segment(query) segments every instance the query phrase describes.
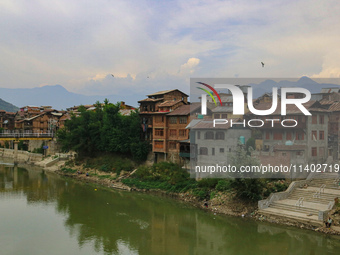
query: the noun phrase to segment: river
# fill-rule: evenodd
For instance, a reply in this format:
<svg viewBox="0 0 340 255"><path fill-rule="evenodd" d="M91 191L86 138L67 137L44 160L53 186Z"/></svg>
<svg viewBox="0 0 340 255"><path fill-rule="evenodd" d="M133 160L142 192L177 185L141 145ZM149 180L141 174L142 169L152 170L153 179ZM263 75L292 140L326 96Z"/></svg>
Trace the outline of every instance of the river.
<svg viewBox="0 0 340 255"><path fill-rule="evenodd" d="M339 254L340 248L340 240L311 231L259 222L247 219L215 215L193 207L184 203L167 198L132 192L109 190L92 184L80 183L71 179L37 169L22 168L8 164L0 164L0 255L10 255L97 254L138 254L142 255L181 254L289 254Z"/></svg>

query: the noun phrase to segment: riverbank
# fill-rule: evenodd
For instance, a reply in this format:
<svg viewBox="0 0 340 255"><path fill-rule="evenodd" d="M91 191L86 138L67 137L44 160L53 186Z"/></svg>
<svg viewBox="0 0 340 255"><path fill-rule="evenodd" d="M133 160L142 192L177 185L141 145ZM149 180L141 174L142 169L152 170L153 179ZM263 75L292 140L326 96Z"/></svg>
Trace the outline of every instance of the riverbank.
<svg viewBox="0 0 340 255"><path fill-rule="evenodd" d="M131 180L135 172L136 171L129 172L121 171L119 176L114 173L109 173L86 167L83 165L72 165L72 168L65 168L62 170L52 170L58 174L65 176L84 182L96 183L97 184L112 189L117 189L130 191L134 191L157 195L171 197L171 198L183 201L196 207L214 214L227 215L246 218L250 218L257 221L268 222L274 224L290 226L296 227L302 229L306 229L330 235L340 236L339 219L334 221L334 224L339 226L332 226L332 228L328 228L305 223L297 219L289 219L277 216L264 216L258 213L257 207L257 203L247 202L239 199L235 199L235 195L232 191L228 192L222 192L214 191L212 196L208 199L203 200L194 195L190 191L177 193L173 192L169 192L159 189L143 189L129 186L123 183L125 180ZM331 212L334 213L335 209Z"/></svg>
<svg viewBox="0 0 340 255"><path fill-rule="evenodd" d="M73 162L69 162L64 166L65 162L51 166L44 165L43 160L39 162L31 162L29 167L41 167L47 171L54 172L60 175L72 178L82 182L94 183L110 189L115 189L140 192L162 196L170 197L174 199L183 201L196 207L214 214L227 215L239 217L250 218L257 221L266 222L282 225L291 226L303 229L306 229L330 235L340 235L340 227L334 225L331 229L323 227L308 224L297 220L284 218L282 217L264 216L258 213L257 207L257 203L245 202L239 199L235 199L235 195L232 191L224 192L217 191L215 190L211 192L209 198L202 199L190 191L184 192L170 192L159 189L152 189L132 187L123 183L126 182L130 182L133 178L135 171L128 172L122 170L119 174L100 171L98 169L90 168L85 164L81 164L77 165ZM334 221L335 225L339 225L339 219ZM25 162L18 165L24 167L26 167ZM334 209L332 213L336 211Z"/></svg>

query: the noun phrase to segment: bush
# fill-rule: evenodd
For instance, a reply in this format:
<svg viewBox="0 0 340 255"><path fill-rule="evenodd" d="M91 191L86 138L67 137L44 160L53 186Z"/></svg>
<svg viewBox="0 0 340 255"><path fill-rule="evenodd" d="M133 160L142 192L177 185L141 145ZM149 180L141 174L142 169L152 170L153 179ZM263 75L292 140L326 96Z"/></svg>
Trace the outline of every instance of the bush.
<svg viewBox="0 0 340 255"><path fill-rule="evenodd" d="M264 189L264 185L262 181L259 179L241 178L237 178L239 179L235 179L231 182L231 186L235 189L236 193L236 196L242 199L247 200L253 201L257 201L262 199L262 194Z"/></svg>
<svg viewBox="0 0 340 255"><path fill-rule="evenodd" d="M112 172L119 174L121 170L128 171L132 171L134 168L134 162L130 159L119 155L113 154L109 154L105 155L102 155L97 157L85 158L79 158L77 162L75 163L79 163L81 161L85 161L84 167L87 168L92 168L97 169L101 171L109 173Z"/></svg>
<svg viewBox="0 0 340 255"><path fill-rule="evenodd" d="M63 167L61 170L62 171L66 173L74 173L77 171L75 169Z"/></svg>
<svg viewBox="0 0 340 255"><path fill-rule="evenodd" d="M219 180L220 179L212 178L205 178L198 181L198 186L202 188L206 188L213 189L215 188Z"/></svg>
<svg viewBox="0 0 340 255"><path fill-rule="evenodd" d="M219 191L226 191L231 189L231 184L230 180L219 180L216 186L216 190Z"/></svg>
<svg viewBox="0 0 340 255"><path fill-rule="evenodd" d="M168 162L161 162L154 165L150 167L144 166L139 167L133 176L133 179L125 179L121 181L128 186L134 186L140 189L161 189L170 192L187 192L188 190L197 188L197 182L193 179L191 179L189 173L184 169L180 166L176 164Z"/></svg>

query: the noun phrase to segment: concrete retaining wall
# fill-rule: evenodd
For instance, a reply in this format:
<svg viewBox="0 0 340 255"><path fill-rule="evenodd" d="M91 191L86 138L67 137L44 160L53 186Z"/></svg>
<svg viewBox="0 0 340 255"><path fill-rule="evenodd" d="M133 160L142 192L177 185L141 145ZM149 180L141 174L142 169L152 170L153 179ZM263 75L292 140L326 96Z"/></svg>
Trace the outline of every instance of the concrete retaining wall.
<svg viewBox="0 0 340 255"><path fill-rule="evenodd" d="M28 161L33 162L40 161L43 159L43 155L41 154L34 153L30 153L26 151L22 151L18 150L17 153L17 161L22 162L26 162ZM14 158L14 151L15 150L11 149L0 148L0 157L10 158Z"/></svg>

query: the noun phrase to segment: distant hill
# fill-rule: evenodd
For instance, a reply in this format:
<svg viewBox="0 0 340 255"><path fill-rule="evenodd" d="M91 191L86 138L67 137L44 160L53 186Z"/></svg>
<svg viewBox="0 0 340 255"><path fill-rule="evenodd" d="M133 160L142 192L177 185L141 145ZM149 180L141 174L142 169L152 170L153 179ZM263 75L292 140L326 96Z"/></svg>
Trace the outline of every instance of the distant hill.
<svg viewBox="0 0 340 255"><path fill-rule="evenodd" d="M56 85L48 86L29 88L28 89L24 88L11 89L9 88L0 88L0 94L3 99L21 107L28 105L39 106L45 105L49 105L58 110L65 109L70 107L83 104L93 104L97 101L103 102L106 97L111 102L115 103L122 100L113 96L87 96L67 91L62 85Z"/></svg>
<svg viewBox="0 0 340 255"><path fill-rule="evenodd" d="M265 93L271 93L273 87L279 87L277 88L286 87L295 87L304 88L311 92L312 94L315 93L320 93L322 88L339 87L339 85L327 83L319 83L305 76L304 76L299 79L300 80L295 81L280 79L282 80L278 82L269 79L257 84L253 83L248 84L253 87L254 91L254 95L253 98L257 98ZM318 81L322 81L322 79L315 79Z"/></svg>
<svg viewBox="0 0 340 255"><path fill-rule="evenodd" d="M19 110L19 108L12 104L5 101L0 98L0 110L4 110L8 112L15 112Z"/></svg>

